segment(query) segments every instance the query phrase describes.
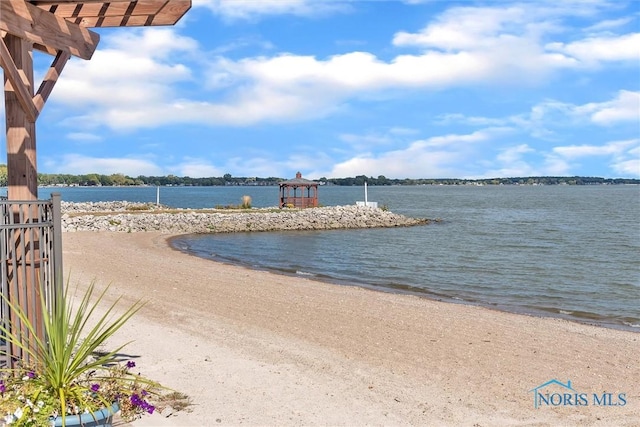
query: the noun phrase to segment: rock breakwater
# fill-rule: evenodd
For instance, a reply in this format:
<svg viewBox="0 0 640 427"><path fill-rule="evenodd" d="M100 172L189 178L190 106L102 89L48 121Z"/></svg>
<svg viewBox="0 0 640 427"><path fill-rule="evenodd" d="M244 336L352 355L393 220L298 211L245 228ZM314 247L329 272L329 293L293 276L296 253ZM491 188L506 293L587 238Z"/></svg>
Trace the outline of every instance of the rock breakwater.
<svg viewBox="0 0 640 427"><path fill-rule="evenodd" d="M390 227L401 227L428 224L431 220L420 218L411 218L381 209L354 205L313 208L300 210L288 209L252 209L240 211L226 210L171 209L166 207L126 202L72 203L62 202L62 227L65 232L86 231L137 232L154 231L173 233L213 233L277 231L288 230L319 230Z"/></svg>

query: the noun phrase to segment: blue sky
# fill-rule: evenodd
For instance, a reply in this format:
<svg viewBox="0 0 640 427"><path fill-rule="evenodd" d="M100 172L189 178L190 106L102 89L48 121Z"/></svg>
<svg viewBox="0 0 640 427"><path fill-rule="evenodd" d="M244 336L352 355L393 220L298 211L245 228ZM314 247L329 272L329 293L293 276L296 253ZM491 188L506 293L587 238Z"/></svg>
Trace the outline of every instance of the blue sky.
<svg viewBox="0 0 640 427"><path fill-rule="evenodd" d="M640 178L640 1L466 1L194 0L192 8L175 27L100 29L101 41L91 61L71 59L37 123L38 171L48 173L206 176L293 177L298 170L307 178L385 175L389 178L477 178L552 175L572 175ZM40 81L52 57L37 54L35 80ZM7 159L4 134L0 146L0 159Z"/></svg>

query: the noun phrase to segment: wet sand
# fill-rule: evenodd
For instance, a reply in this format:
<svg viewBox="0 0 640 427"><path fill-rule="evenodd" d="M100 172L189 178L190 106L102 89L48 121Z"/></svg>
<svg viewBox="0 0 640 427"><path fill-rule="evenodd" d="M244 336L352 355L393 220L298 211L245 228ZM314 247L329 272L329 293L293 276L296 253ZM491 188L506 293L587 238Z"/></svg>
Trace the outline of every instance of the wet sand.
<svg viewBox="0 0 640 427"><path fill-rule="evenodd" d="M136 340L126 348L144 374L192 397L191 410L177 412L166 418L160 413L132 423L136 426L282 425L441 425L445 426L548 425L640 426L640 333L616 330L553 319L506 313L479 307L441 302L413 296L387 293L246 269L194 257L172 250L166 242L170 235L155 233L76 232L63 234L65 270L73 283L82 286L93 280L101 287L111 284L110 297L142 298L149 303L118 335L119 342ZM543 394L556 395L548 405L543 402L535 409L533 389L553 379L565 384L571 380L572 391L555 383L539 390Z"/></svg>

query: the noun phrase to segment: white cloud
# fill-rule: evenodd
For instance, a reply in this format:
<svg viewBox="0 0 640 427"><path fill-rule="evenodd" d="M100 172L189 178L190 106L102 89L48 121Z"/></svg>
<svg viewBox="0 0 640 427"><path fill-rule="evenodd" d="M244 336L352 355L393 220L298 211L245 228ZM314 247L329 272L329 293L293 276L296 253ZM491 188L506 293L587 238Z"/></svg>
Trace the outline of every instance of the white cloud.
<svg viewBox="0 0 640 427"><path fill-rule="evenodd" d="M526 144L522 144L517 146L505 148L497 157L497 160L503 163L512 164L521 161L522 156L527 153L536 152Z"/></svg>
<svg viewBox="0 0 640 427"><path fill-rule="evenodd" d="M545 154L545 159L542 174L552 176L565 176L570 174L571 166L569 162L562 158L551 154Z"/></svg>
<svg viewBox="0 0 640 427"><path fill-rule="evenodd" d="M329 170L314 172L316 176L338 177L362 175L374 176L383 175L390 177L405 178L421 178L428 177L437 178L457 177L468 175L476 167L477 151L481 144L489 143L494 139L511 132L509 128L486 128L467 134L451 134L431 137L423 140L413 141L399 149L375 153L371 150L356 154L351 158L339 162Z"/></svg>
<svg viewBox="0 0 640 427"><path fill-rule="evenodd" d="M153 27L137 30L130 28L119 31L113 36L106 39L106 49L118 50L136 54L136 56L166 59L178 52L193 52L197 50L198 46L198 42L191 38L180 35L174 28L168 28ZM102 50L103 46L99 46L98 51Z"/></svg>
<svg viewBox="0 0 640 427"><path fill-rule="evenodd" d="M640 177L640 139L629 139L631 140L614 141L599 145L588 144L554 147L553 154L569 162L577 160L581 158L598 157L604 157L608 158L611 169L622 176L635 176Z"/></svg>
<svg viewBox="0 0 640 427"><path fill-rule="evenodd" d="M217 55L223 55L226 53L248 48L256 46L264 50L271 50L275 48L272 42L267 41L255 36L251 37L245 37L236 39L226 44L218 46L212 51L212 54Z"/></svg>
<svg viewBox="0 0 640 427"><path fill-rule="evenodd" d="M222 176L227 172L211 164L207 161L203 159L191 158L187 158L182 162L169 168L178 176L186 176L194 178L209 177L218 177Z"/></svg>
<svg viewBox="0 0 640 427"><path fill-rule="evenodd" d="M483 175L475 178L508 177L516 177L542 175L546 174L537 167L532 165L532 161L527 158L528 154L537 152L526 144L520 144L515 146L507 146L498 151L496 158L489 163L499 165L498 167L486 171Z"/></svg>
<svg viewBox="0 0 640 427"><path fill-rule="evenodd" d="M612 99L601 102L595 102L579 105L553 100L547 100L533 106L528 114L522 114L514 115L504 120L528 131L536 138L550 140L558 139L554 129L568 127L585 126L590 123L600 126L610 126L636 122L640 122L640 92L621 90Z"/></svg>
<svg viewBox="0 0 640 427"><path fill-rule="evenodd" d="M46 168L54 173L83 174L96 173L108 175L116 173L120 173L135 177L141 175L161 175L165 172L158 165L146 159L138 158L93 157L76 154L67 154L58 159L45 159Z"/></svg>
<svg viewBox="0 0 640 427"><path fill-rule="evenodd" d="M348 3L339 1L293 0L267 0L249 1L227 0L193 0L193 7L206 7L215 14L219 15L228 20L240 20L255 19L261 16L278 15L288 14L302 16L311 16L326 15L331 13L347 11L349 7Z"/></svg>
<svg viewBox="0 0 640 427"><path fill-rule="evenodd" d="M635 33L618 36L610 36L589 38L566 44L559 42L551 43L546 46L548 50L561 53L566 56L574 58L588 65L596 64L605 61L640 61L640 33Z"/></svg>
<svg viewBox="0 0 640 427"><path fill-rule="evenodd" d="M596 33L621 27L633 21L633 18L629 17L617 19L611 20L604 20L586 28L585 27L585 32L590 33Z"/></svg>
<svg viewBox="0 0 640 427"><path fill-rule="evenodd" d="M386 129L377 129L368 131L360 134L348 133L343 133L337 136L338 139L347 143L352 150L361 151L367 151L376 147L394 146L400 143L404 143L408 137L413 137L421 132L419 130L399 127L393 127Z"/></svg>
<svg viewBox="0 0 640 427"><path fill-rule="evenodd" d="M575 109L578 114L587 114L593 122L599 125L607 126L616 124L620 122L633 121L640 121L640 91L636 92L621 90L616 98L610 101L599 103L588 103Z"/></svg>
<svg viewBox="0 0 640 427"><path fill-rule="evenodd" d="M102 141L103 137L99 135L91 133L83 132L72 132L68 134L67 133L66 137L71 140L83 142L87 142L92 143Z"/></svg>
<svg viewBox="0 0 640 427"><path fill-rule="evenodd" d="M432 137L420 143L427 147L450 146L459 146L465 144L482 142L490 140L496 136L503 135L512 131L512 129L504 127L492 128L482 129L469 134L452 134Z"/></svg>
<svg viewBox="0 0 640 427"><path fill-rule="evenodd" d="M640 178L640 145L634 149L629 151L628 154L631 158L618 158L613 161L611 165L612 169L620 175L624 177L628 176L632 176Z"/></svg>
<svg viewBox="0 0 640 427"><path fill-rule="evenodd" d="M191 70L186 66L176 61L176 56L181 52L191 53L198 45L192 39L178 35L175 29L161 29L151 28L128 33L119 32L110 37L104 37L106 48L99 48L90 61L73 60L69 62L52 95L52 100L74 107L94 106L98 108L95 112L97 122L104 108L128 108L135 110L150 103L163 102L174 93L171 84L191 79Z"/></svg>
<svg viewBox="0 0 640 427"><path fill-rule="evenodd" d="M281 53L271 57L253 57L235 60L218 56L202 73L206 78L206 92L196 85L199 100L188 98L187 92L179 91L179 85L185 83L202 84L196 80L200 73L194 62L179 62L182 54L192 59L198 56L198 42L180 35L177 28L117 32L103 39L106 49L98 49L92 60L85 62L71 61L54 92L53 99L83 110L81 116L70 118L69 123L83 123L86 127L106 125L114 129L133 129L180 123L199 123L215 126L246 126L263 122L281 122L307 120L331 115L347 107L350 100L368 98L377 93L401 92L418 89L435 90L468 86L472 84L519 84L539 81L547 74L557 69L576 65L576 60L563 53L545 51L541 43L541 34L553 33L556 29L540 20L546 16L527 6L518 5L504 8L451 8L419 33L397 33L393 41L398 46L415 45L427 49L422 53L399 55L387 61L369 52L353 52L322 58ZM256 13L285 13L322 8L324 2L292 1L235 2L216 0L195 3L232 16ZM483 124L499 124L488 119Z"/></svg>
<svg viewBox="0 0 640 427"><path fill-rule="evenodd" d="M339 139L349 144L356 149L360 148L365 149L372 147L372 146L385 145L389 144L391 141L390 137L382 134L369 133L369 134L360 135L356 134L342 134L338 136Z"/></svg>
<svg viewBox="0 0 640 427"><path fill-rule="evenodd" d="M407 178L430 177L446 177L459 176L460 164L465 157L463 153L443 150L430 150L420 143L413 143L403 150L394 150L374 156L370 154L361 154L342 162L337 163L329 172L314 173L330 177L341 177L362 175L373 176L384 175L390 177Z"/></svg>
<svg viewBox="0 0 640 427"><path fill-rule="evenodd" d="M493 118L477 116L468 116L457 113L449 113L438 116L435 121L436 124L442 125L461 124L477 126L503 126L509 123L510 119L498 118Z"/></svg>
<svg viewBox="0 0 640 427"><path fill-rule="evenodd" d="M612 166L615 171L620 174L621 177L626 177L631 176L636 177L640 177L640 160L636 159L633 159L615 163Z"/></svg>
<svg viewBox="0 0 640 427"><path fill-rule="evenodd" d="M393 39L394 46L416 46L426 48L433 48L451 51L468 50L484 47L488 47L496 42L496 38L502 33L506 32L510 25L514 29L523 29L517 24L525 22L526 12L522 7L516 6L504 8L489 8L459 7L450 9L437 18L434 23L430 24L418 33L398 32Z"/></svg>
<svg viewBox="0 0 640 427"><path fill-rule="evenodd" d="M553 148L553 152L570 159L581 157L594 156L619 155L626 153L632 153L631 147L636 147L636 153L640 140L632 140L616 141L601 145L578 145L562 146Z"/></svg>
<svg viewBox="0 0 640 427"><path fill-rule="evenodd" d="M314 179L318 178L322 176L311 172L316 168L331 164L332 160L323 153L306 154L294 153L290 154L285 157L278 157L274 158L270 155L253 153L240 157L236 157L228 159L223 167L226 171L230 171L235 175L243 176L276 177L282 177L282 170L308 171L304 173L305 178ZM290 178L294 178L293 174Z"/></svg>

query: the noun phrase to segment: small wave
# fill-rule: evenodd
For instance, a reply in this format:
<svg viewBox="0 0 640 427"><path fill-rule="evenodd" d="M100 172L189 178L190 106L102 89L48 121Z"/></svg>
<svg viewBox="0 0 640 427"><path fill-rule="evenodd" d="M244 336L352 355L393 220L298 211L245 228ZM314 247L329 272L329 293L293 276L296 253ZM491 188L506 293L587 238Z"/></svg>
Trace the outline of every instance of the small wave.
<svg viewBox="0 0 640 427"><path fill-rule="evenodd" d="M640 324L636 324L629 322L622 322L623 324L632 328L640 328Z"/></svg>
<svg viewBox="0 0 640 427"><path fill-rule="evenodd" d="M559 310L559 313L562 314L567 315L571 315L575 313L573 311Z"/></svg>
<svg viewBox="0 0 640 427"><path fill-rule="evenodd" d="M296 275L306 276L310 276L315 277L316 275L312 273L298 270L296 270Z"/></svg>

